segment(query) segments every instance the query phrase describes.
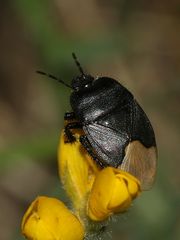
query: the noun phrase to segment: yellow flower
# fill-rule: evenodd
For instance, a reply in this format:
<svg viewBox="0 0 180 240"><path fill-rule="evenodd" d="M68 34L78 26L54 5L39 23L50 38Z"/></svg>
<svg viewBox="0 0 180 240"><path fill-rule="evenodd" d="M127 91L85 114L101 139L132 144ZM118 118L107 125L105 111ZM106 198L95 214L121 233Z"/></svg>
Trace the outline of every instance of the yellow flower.
<svg viewBox="0 0 180 240"><path fill-rule="evenodd" d="M86 203L87 194L89 193L92 187L96 174L99 170L96 164L82 146L79 141L76 141L72 143L65 143L65 138L64 133L61 134L60 145L58 151L59 174L62 182L67 193L71 199L73 205L76 210L82 209ZM76 132L75 136L78 140L80 134Z"/></svg>
<svg viewBox="0 0 180 240"><path fill-rule="evenodd" d="M130 174L118 169L112 167L108 167L101 169L82 146L78 140L83 131L75 131L74 136L78 139L72 143L67 143L63 132L61 135L60 144L58 151L59 174L63 185L71 201L73 208L73 213L60 201L54 198L43 197L39 197L32 203L23 217L22 226L22 233L30 240L83 240L85 236L89 237L93 237L99 234L102 227L102 222L115 213L120 213L126 211L130 206L133 200L140 192L140 184L138 180Z"/></svg>
<svg viewBox="0 0 180 240"><path fill-rule="evenodd" d="M115 168L109 167L102 169L98 168L96 163L87 153L82 146L79 141L72 143L65 143L65 138L63 133L61 139L59 150L59 172L62 181L66 190L72 201L75 210L77 215L84 220L84 219L88 217L94 221L103 221L111 215L115 213L123 212L129 208L131 204L133 199L140 193L140 184L138 180L130 174L123 171ZM83 134L76 131L75 136L78 140L80 134Z"/></svg>
<svg viewBox="0 0 180 240"><path fill-rule="evenodd" d="M107 167L100 171L97 175L90 194L89 196L89 200L87 205L87 209L88 215L92 220L97 221L102 221L104 220L114 213L125 212L130 206L132 201L140 192L140 183L136 178L129 174L118 169L110 167Z"/></svg>
<svg viewBox="0 0 180 240"><path fill-rule="evenodd" d="M83 226L75 215L72 214L64 204L60 201L54 198L43 197L41 196L36 199L30 206L26 212L23 218L22 225L22 232L27 239L34 240L80 240L84 239L84 230Z"/></svg>

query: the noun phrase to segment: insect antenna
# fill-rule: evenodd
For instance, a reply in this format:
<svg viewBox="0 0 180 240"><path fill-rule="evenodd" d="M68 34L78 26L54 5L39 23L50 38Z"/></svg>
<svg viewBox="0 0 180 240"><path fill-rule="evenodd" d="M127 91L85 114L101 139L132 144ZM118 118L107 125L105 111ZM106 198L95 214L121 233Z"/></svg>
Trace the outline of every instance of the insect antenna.
<svg viewBox="0 0 180 240"><path fill-rule="evenodd" d="M60 83L61 83L67 87L72 89L73 88L62 80L58 78L51 74L43 72L44 71L35 71L39 74L44 75L59 82Z"/></svg>
<svg viewBox="0 0 180 240"><path fill-rule="evenodd" d="M79 70L82 74L83 75L85 75L83 70L75 54L76 53L72 53L72 56L75 61L76 64Z"/></svg>

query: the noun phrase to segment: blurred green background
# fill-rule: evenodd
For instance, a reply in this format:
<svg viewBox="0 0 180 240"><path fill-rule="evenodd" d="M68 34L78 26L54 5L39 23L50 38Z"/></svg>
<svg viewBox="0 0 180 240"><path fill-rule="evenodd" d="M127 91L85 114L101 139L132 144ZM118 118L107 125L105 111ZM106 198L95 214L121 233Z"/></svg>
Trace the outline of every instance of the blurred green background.
<svg viewBox="0 0 180 240"><path fill-rule="evenodd" d="M70 110L69 99L70 93L69 89L51 80L36 74L35 70L42 70L52 73L70 83L72 78L77 75L78 71L71 56L72 50L76 53L84 69L94 76L110 76L118 80L133 92L151 120L155 130L159 153L157 178L155 185L151 191L143 193L129 212L119 217L116 222L112 223L109 229L112 233L112 239L131 240L180 239L180 168L179 149L180 139L179 128L180 118L180 4L178 0L171 1L165 0L153 1L111 0L78 0L74 1L60 0L17 0L11 1L0 1L0 146L0 240L23 239L20 232L20 225L23 214L30 202L38 195L57 196L66 201L58 178L56 156L60 132L63 126L63 116L65 111ZM108 235L105 239L109 239Z"/></svg>

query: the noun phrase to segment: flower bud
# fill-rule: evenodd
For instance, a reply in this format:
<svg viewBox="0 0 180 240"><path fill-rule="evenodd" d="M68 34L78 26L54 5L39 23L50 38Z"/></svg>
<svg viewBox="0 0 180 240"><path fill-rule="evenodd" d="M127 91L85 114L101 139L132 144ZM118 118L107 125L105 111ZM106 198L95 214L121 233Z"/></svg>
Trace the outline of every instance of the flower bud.
<svg viewBox="0 0 180 240"><path fill-rule="evenodd" d="M118 213L123 212L127 210L131 204L132 200L140 193L140 184L138 180L130 174L118 169L110 167L107 167L98 173L94 182L89 198L87 209L87 213L91 220L98 221L102 221L104 220L114 213Z"/></svg>
<svg viewBox="0 0 180 240"><path fill-rule="evenodd" d="M22 232L25 237L30 240L59 240L57 239L66 240L84 240L84 229L82 225L76 216L72 214L68 208L60 201L54 198L50 198L41 196L34 200L26 212L23 218L22 225Z"/></svg>
<svg viewBox="0 0 180 240"><path fill-rule="evenodd" d="M98 172L98 168L96 164L85 150L79 141L79 140L72 143L67 143L65 138L64 133L61 134L60 145L58 151L59 174L62 182L67 193L71 199L72 202L75 209L78 210L84 206L86 199L87 193L91 190L95 177L96 173ZM74 136L78 139L80 134L76 133Z"/></svg>

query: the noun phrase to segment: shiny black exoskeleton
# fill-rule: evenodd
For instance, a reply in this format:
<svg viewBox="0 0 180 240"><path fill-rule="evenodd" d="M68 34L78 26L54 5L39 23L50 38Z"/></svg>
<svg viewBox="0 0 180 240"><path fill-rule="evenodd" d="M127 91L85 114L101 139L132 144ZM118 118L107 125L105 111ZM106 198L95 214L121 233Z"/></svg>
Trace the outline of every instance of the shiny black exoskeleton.
<svg viewBox="0 0 180 240"><path fill-rule="evenodd" d="M145 147L155 146L155 139L152 127L147 117L130 92L115 80L105 77L99 78L95 80L91 77L85 75L77 80L81 82L80 86L75 88L71 95L70 100L73 112L65 114L65 120L75 119L78 121L67 124L65 128L65 132L70 142L76 140L69 129L82 128L86 134L80 137L80 141L89 153L100 165L105 166L109 165L117 168L121 163L125 154L125 149L129 142L136 140L141 141ZM84 86L83 81L84 79L87 83ZM72 82L76 84L76 80Z"/></svg>
<svg viewBox="0 0 180 240"><path fill-rule="evenodd" d="M138 178L142 184L142 189L148 190L152 185L156 170L156 164L157 156L156 143L153 129L149 120L144 112L132 95L127 89L114 79L107 77L103 77L95 78L90 75L85 75L74 53L73 57L80 71L81 75L73 79L71 85L70 85L50 74L38 71L38 73L46 75L62 83L73 90L70 97L72 112L66 113L64 118L67 122L64 131L67 138L67 142L71 143L77 140L79 140L90 155L101 167L111 166L112 167L119 168L130 173ZM76 139L71 130L79 128L83 130L84 134L77 139Z"/></svg>

